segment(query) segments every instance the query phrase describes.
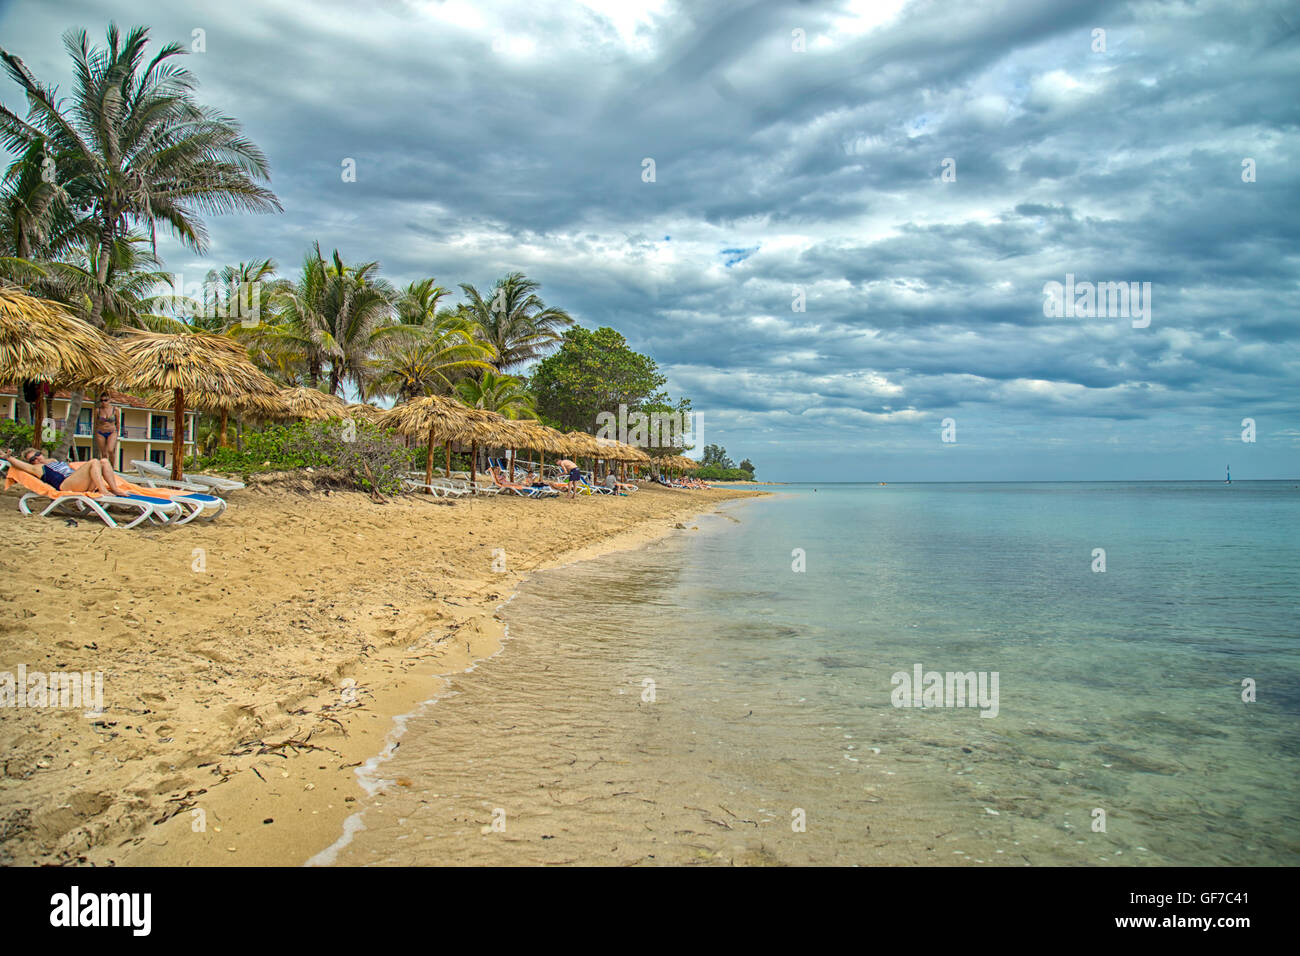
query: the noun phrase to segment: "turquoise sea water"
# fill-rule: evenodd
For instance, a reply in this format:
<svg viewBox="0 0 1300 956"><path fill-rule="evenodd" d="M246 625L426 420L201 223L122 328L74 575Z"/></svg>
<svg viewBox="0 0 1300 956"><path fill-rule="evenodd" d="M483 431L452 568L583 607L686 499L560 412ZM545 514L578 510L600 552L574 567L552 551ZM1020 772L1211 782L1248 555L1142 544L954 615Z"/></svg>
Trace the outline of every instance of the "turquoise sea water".
<svg viewBox="0 0 1300 956"><path fill-rule="evenodd" d="M760 501L727 504L693 530L647 548L540 574L529 580L503 613L512 633L504 654L457 681L457 694L414 719L385 775L415 782L370 811L347 862L712 862L1162 865L1285 864L1300 862L1300 632L1296 611L1300 564L1300 482L1146 483L791 485ZM924 672L997 674L997 707L896 707L894 674ZM480 832L495 807L514 822L503 834ZM1242 701L1244 680L1254 681L1256 701Z"/></svg>

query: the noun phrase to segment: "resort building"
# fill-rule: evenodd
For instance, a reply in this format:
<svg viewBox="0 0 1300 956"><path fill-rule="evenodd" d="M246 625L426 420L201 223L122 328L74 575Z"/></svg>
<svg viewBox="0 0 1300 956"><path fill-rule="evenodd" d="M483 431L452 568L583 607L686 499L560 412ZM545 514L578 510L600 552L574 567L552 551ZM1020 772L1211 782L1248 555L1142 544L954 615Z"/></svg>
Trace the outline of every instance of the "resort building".
<svg viewBox="0 0 1300 956"><path fill-rule="evenodd" d="M173 413L152 408L137 397L110 390L109 397L120 414L121 429L114 467L120 471L128 470L132 460L146 460L170 467L173 444ZM88 460L94 451L92 428L97 393L88 391L77 422L72 456L78 460ZM53 419L54 428L60 431L65 429L71 394L64 389L47 398L46 419ZM13 386L0 386L0 413L9 420L17 420L17 392ZM194 454L195 413L188 410L185 414L184 455Z"/></svg>

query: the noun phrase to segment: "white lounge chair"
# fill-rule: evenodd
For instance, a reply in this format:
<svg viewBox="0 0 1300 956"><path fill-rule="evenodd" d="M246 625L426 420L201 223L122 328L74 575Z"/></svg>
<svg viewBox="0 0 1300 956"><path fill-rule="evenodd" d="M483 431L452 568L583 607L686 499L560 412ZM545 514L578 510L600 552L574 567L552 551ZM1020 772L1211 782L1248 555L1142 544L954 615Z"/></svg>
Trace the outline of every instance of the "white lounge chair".
<svg viewBox="0 0 1300 956"><path fill-rule="evenodd" d="M172 520L174 524L186 524L196 519L213 520L221 515L228 507L227 503L221 498L198 489L191 490L193 486L180 482L138 479L143 488L129 477L118 474L118 479L141 492L146 492L150 488L159 489L159 496L180 504L183 512L180 517Z"/></svg>
<svg viewBox="0 0 1300 956"><path fill-rule="evenodd" d="M411 473L402 478L402 485L408 490L425 491L438 497L453 498L463 497L472 493L468 487L460 487L457 483L441 478L432 478L429 482L425 482L423 474Z"/></svg>
<svg viewBox="0 0 1300 956"><path fill-rule="evenodd" d="M246 488L245 484L236 480L207 475L193 474L183 475L180 483L172 481L170 470L151 461L132 460L132 465L141 479L147 482L155 482L160 486L212 492L229 492Z"/></svg>

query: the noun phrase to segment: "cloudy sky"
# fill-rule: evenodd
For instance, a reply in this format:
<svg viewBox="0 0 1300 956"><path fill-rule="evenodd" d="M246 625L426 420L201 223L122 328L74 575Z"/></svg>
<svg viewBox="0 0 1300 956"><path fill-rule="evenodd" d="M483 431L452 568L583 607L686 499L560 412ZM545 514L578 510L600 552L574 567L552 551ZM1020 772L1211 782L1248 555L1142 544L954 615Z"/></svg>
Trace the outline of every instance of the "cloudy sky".
<svg viewBox="0 0 1300 956"><path fill-rule="evenodd" d="M766 479L912 480L1221 478L1227 463L1236 478L1300 476L1300 244L1300 3L1288 2L898 2L891 0L768 2L380 0L376 2L15 0L0 4L0 40L40 77L71 89L61 33L81 26L101 40L108 20L151 26L154 38L207 46L187 59L204 102L236 117L268 155L284 214L211 219L211 248L201 258L169 242L161 248L168 268L198 277L211 266L271 255L291 274L314 239L352 261L379 260L390 280L488 284L507 271L524 271L585 326L611 325L661 364L673 396L688 395L703 414L703 438L754 461ZM1044 313L1044 284L1150 282L1150 317ZM2 81L0 98L17 106L14 85ZM1255 421L1256 442L1242 442L1245 418ZM343 182L344 160L355 160L356 182Z"/></svg>

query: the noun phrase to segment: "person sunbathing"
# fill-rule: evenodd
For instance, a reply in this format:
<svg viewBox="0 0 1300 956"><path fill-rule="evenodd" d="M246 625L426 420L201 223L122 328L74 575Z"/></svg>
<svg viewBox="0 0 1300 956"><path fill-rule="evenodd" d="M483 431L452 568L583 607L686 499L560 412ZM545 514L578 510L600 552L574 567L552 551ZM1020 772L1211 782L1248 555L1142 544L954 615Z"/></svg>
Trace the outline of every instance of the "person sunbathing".
<svg viewBox="0 0 1300 956"><path fill-rule="evenodd" d="M107 460L93 458L85 462L68 463L49 458L36 448L26 448L19 457L4 456L11 467L28 473L40 479L57 491L72 492L90 492L104 494L125 495L131 493L119 484L115 471Z"/></svg>
<svg viewBox="0 0 1300 956"><path fill-rule="evenodd" d="M490 471L495 483L498 487L517 490L529 490L534 486L517 483L507 480L502 470L498 467L493 467Z"/></svg>
<svg viewBox="0 0 1300 956"><path fill-rule="evenodd" d="M629 491L636 490L636 486L618 481L614 473L610 472L606 476L604 480L605 487L617 493L623 493Z"/></svg>

